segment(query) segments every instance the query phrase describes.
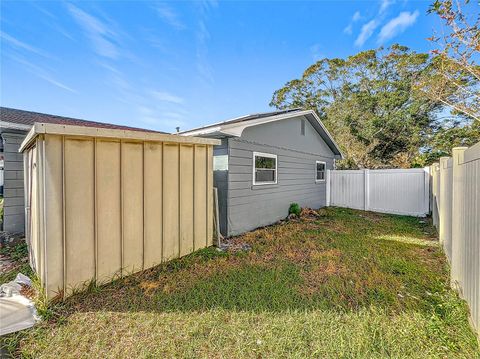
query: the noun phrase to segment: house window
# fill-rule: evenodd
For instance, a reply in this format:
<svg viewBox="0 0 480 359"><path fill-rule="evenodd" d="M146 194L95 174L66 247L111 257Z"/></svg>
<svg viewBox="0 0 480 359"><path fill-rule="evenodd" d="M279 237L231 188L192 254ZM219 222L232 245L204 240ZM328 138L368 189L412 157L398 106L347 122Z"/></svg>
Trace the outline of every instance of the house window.
<svg viewBox="0 0 480 359"><path fill-rule="evenodd" d="M316 161L315 172L315 176L316 182L323 181L325 180L326 163L322 161Z"/></svg>
<svg viewBox="0 0 480 359"><path fill-rule="evenodd" d="M273 154L254 152L253 155L253 185L273 184L277 184L277 156Z"/></svg>
<svg viewBox="0 0 480 359"><path fill-rule="evenodd" d="M305 136L305 120L302 119L301 122L301 135L304 136Z"/></svg>

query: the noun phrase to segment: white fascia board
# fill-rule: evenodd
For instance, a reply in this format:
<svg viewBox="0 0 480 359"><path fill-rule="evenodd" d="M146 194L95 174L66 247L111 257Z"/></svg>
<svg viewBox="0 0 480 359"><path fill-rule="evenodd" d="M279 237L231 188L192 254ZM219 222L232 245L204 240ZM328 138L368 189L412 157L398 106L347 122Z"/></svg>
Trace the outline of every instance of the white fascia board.
<svg viewBox="0 0 480 359"><path fill-rule="evenodd" d="M183 132L179 133L179 135L184 136L193 136L210 134L216 132L221 132L221 126L217 126L213 127L210 127L205 129L201 129L190 131Z"/></svg>
<svg viewBox="0 0 480 359"><path fill-rule="evenodd" d="M229 124L222 126L221 132L234 135L238 137L242 135L244 129L258 125L290 118L302 116L310 112L311 111L300 111L298 112L292 112L263 118L248 120L248 121Z"/></svg>
<svg viewBox="0 0 480 359"><path fill-rule="evenodd" d="M340 148L333 138L332 136L322 122L315 111L309 110L311 111L306 111L312 114L320 125L324 131L330 139L334 145L338 150L342 160L344 157L344 156L340 149Z"/></svg>
<svg viewBox="0 0 480 359"><path fill-rule="evenodd" d="M292 112L256 119L224 124L220 123L213 127L211 127L180 133L183 136L197 136L208 135L214 133L220 133L229 136L240 137L246 128L258 125L290 118L308 115L312 115L330 140L337 149L342 159L344 157L338 145L323 124L314 110L306 110L304 111Z"/></svg>
<svg viewBox="0 0 480 359"><path fill-rule="evenodd" d="M0 121L0 128L13 129L18 130L22 130L29 131L32 127L33 126L23 124L19 124L10 122Z"/></svg>
<svg viewBox="0 0 480 359"><path fill-rule="evenodd" d="M304 115L309 113L313 111L300 111L298 112L293 112L256 119L247 120L234 123L221 124L221 123L214 127L210 127L191 131L187 131L180 134L185 136L200 135L207 135L216 132L222 133L226 135L238 137L242 135L244 129L250 127L258 125L276 121Z"/></svg>
<svg viewBox="0 0 480 359"><path fill-rule="evenodd" d="M321 127L322 129L329 138L340 154L341 158L344 157L338 145L335 141L318 116L315 111L311 110L307 110L305 111L293 112L269 117L265 118L257 119L225 125L221 127L220 132L225 134L234 136L239 137L242 135L244 129L250 127L258 125L281 120L296 117L308 115L312 115Z"/></svg>

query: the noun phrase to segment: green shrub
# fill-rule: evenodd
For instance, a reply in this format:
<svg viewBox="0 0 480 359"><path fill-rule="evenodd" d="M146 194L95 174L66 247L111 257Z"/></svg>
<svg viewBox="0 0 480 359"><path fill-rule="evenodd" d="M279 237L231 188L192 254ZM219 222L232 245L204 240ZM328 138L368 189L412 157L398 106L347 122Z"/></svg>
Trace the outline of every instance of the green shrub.
<svg viewBox="0 0 480 359"><path fill-rule="evenodd" d="M296 216L300 216L301 210L301 208L298 203L291 203L290 207L289 208L289 214L295 214Z"/></svg>

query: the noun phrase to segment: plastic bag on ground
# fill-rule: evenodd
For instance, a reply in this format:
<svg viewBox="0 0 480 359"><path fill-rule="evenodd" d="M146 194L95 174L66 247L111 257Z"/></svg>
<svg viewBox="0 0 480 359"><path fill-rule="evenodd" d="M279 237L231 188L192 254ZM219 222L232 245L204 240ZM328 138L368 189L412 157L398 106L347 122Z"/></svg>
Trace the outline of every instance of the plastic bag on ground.
<svg viewBox="0 0 480 359"><path fill-rule="evenodd" d="M21 273L19 273L15 279L16 280L0 285L0 336L32 327L39 319L33 302L29 299L21 294L22 284L24 285L31 286L31 279Z"/></svg>

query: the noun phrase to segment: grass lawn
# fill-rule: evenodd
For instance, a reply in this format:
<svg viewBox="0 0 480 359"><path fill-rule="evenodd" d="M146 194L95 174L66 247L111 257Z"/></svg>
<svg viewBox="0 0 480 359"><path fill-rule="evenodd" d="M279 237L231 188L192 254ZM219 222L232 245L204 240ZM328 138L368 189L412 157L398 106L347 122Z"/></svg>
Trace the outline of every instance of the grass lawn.
<svg viewBox="0 0 480 359"><path fill-rule="evenodd" d="M202 250L185 257L101 287L95 287L41 311L49 318L31 330L4 338L4 343L23 357L99 357L103 358L144 357L264 358L268 357L371 358L433 358L480 358L477 338L468 325L468 308L449 287L448 267L431 226L411 217L384 215L338 208L320 210L322 215L260 229L237 238L238 243L249 243L253 250L224 253L213 248Z"/></svg>

